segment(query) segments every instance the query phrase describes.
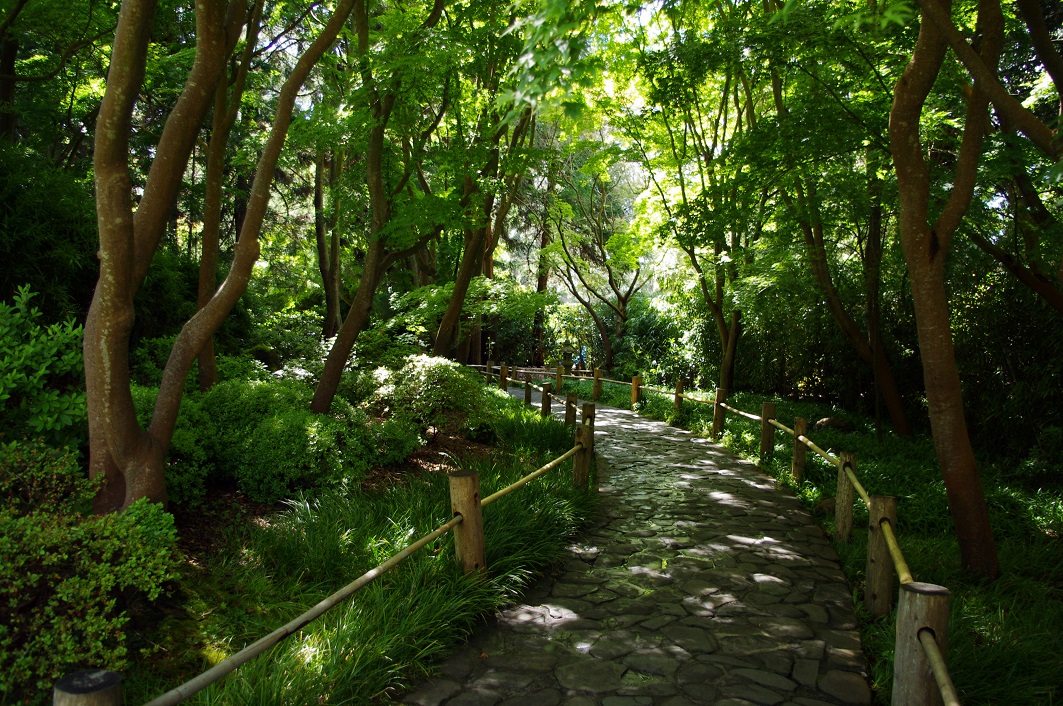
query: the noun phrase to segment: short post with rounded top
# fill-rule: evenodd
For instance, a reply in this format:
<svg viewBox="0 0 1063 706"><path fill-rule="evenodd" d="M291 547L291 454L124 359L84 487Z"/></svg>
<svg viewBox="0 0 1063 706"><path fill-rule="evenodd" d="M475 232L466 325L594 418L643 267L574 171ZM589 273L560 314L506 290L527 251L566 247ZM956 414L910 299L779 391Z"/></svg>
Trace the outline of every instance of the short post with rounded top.
<svg viewBox="0 0 1063 706"><path fill-rule="evenodd" d="M947 654L948 623L950 610L951 594L947 588L937 585L918 582L912 582L901 585L896 622L896 630L892 703L900 706L914 704L938 705L943 704L940 685L933 672L923 641L932 638L942 656Z"/></svg>
<svg viewBox="0 0 1063 706"><path fill-rule="evenodd" d="M800 417L796 417L794 423L794 445L791 472L796 482L800 483L802 479L806 461L807 446L800 441L800 437L805 436L807 429L807 419Z"/></svg>
<svg viewBox="0 0 1063 706"><path fill-rule="evenodd" d="M463 521L454 528L455 555L467 575L482 570L486 567L485 549L479 479L475 470L463 469L449 474L450 492L453 516L461 515Z"/></svg>
<svg viewBox="0 0 1063 706"><path fill-rule="evenodd" d="M897 497L871 496L870 501L864 599L865 608L873 615L884 615L890 612L892 605L894 588L896 584L896 573L882 526L882 522L888 522L895 528L896 521Z"/></svg>
<svg viewBox="0 0 1063 706"><path fill-rule="evenodd" d="M774 451L775 433L775 426L771 424L771 420L775 419L776 413L776 403L772 402L765 402L762 404L761 425L761 432L759 454L760 461L765 461L770 458Z"/></svg>
<svg viewBox="0 0 1063 706"><path fill-rule="evenodd" d="M102 669L86 669L69 674L55 683L53 689L53 705L58 706L119 706L123 703L122 682L122 675L116 672Z"/></svg>

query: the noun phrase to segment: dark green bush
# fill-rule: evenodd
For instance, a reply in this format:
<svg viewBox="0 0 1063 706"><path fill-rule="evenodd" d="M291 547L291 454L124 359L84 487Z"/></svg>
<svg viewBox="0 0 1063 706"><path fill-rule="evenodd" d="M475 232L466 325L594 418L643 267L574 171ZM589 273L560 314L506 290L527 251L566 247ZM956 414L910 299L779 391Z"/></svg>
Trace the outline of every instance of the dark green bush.
<svg viewBox="0 0 1063 706"><path fill-rule="evenodd" d="M52 444L78 446L87 436L87 416L83 377L83 362L81 350L82 328L72 320L47 326L40 324L41 313L29 304L34 295L27 287L21 287L11 304L0 302L0 441L26 434L43 437Z"/></svg>
<svg viewBox="0 0 1063 706"><path fill-rule="evenodd" d="M254 501L272 503L291 496L298 490L343 477L359 479L368 469L372 451L365 445L366 435L362 430L368 421L364 414L358 419L340 420L329 416L312 414L304 407L281 410L261 420L244 442L235 445L242 451L243 461L237 468L235 474L239 489Z"/></svg>
<svg viewBox="0 0 1063 706"><path fill-rule="evenodd" d="M49 447L40 439L0 444L0 510L19 515L24 515L34 511L58 513L62 514L75 512L79 503L87 504L86 499L94 495L98 484L88 479L77 463L77 454L71 450Z"/></svg>
<svg viewBox="0 0 1063 706"><path fill-rule="evenodd" d="M82 516L74 510L88 505L96 485L83 479L74 454L49 450L37 441L7 446L0 455L0 489L3 493L0 509L0 619L0 703L40 702L42 691L65 672L76 667L101 666L118 670L126 668L125 624L129 621L119 601L131 591L143 592L151 601L159 596L163 583L176 575L174 519L159 506L140 500L121 514Z"/></svg>
<svg viewBox="0 0 1063 706"><path fill-rule="evenodd" d="M204 420L202 439L204 448L220 478L235 478L246 461L243 443L254 429L267 417L285 410L308 409L313 390L299 380L271 380L264 381L229 380L221 382L199 398Z"/></svg>

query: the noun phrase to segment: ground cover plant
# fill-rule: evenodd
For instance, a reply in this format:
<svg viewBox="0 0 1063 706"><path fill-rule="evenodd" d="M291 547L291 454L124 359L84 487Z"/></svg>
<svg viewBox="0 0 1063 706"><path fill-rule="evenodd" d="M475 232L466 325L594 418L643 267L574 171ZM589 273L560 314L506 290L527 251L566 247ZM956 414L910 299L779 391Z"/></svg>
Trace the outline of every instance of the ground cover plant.
<svg viewBox="0 0 1063 706"><path fill-rule="evenodd" d="M825 417L845 419L854 430L822 429L808 434L819 446L835 454L846 450L856 455L856 473L870 494L899 497L897 535L915 580L944 585L952 591L948 665L964 704L1054 704L1063 694L1063 667L1057 659L1046 659L1063 648L1063 492L1044 483L1037 469L1045 451L1037 450L1021 464L991 459L981 469L1003 569L1003 577L988 584L963 571L931 439L922 435L905 439L887 433L879 444L872 421L823 404L740 392L729 396L731 406L759 415L762 401L776 402L778 420L792 428L795 416L805 417L812 424ZM854 593L873 688L882 704L890 701L896 611L877 619L861 611L867 540L867 511L857 498L852 542L836 545ZM804 479L798 485L791 474L792 439L777 431L774 455L760 466L794 492L829 533L833 533L833 500L837 480L836 469L809 451ZM685 402L677 415L672 395L645 390L635 410L706 436L711 435L713 405ZM760 424L728 413L721 444L746 458L756 459L759 452ZM630 408L630 386L604 382L601 403ZM567 380L564 388L590 400L592 382ZM713 392L688 391L691 395L711 401Z"/></svg>
<svg viewBox="0 0 1063 706"><path fill-rule="evenodd" d="M484 496L508 484L572 447L571 432L555 420L545 419L498 390L482 387L451 363L447 374L437 369L427 376L464 389L483 401L470 426L450 430L447 445L439 450L431 443L414 456L431 463L393 467L381 476L347 480L298 493L283 502L278 512L231 524L221 548L195 565L187 564L162 621L148 625L136 636L149 654L151 641L169 646L142 660L130 678L127 695L131 701L149 698L179 683L287 621L448 519L450 510L445 470L459 466L478 471ZM512 600L535 574L557 558L590 509L590 495L573 487L568 464L485 509L488 571L481 577L464 577L455 563L451 535L442 537L311 625L194 699L195 703L363 703L408 685L428 672L433 659L443 655L476 625L481 615ZM469 434L495 445L463 440ZM443 420L455 420L438 404ZM433 365L427 358L416 363L422 367ZM380 397L390 397L384 384Z"/></svg>

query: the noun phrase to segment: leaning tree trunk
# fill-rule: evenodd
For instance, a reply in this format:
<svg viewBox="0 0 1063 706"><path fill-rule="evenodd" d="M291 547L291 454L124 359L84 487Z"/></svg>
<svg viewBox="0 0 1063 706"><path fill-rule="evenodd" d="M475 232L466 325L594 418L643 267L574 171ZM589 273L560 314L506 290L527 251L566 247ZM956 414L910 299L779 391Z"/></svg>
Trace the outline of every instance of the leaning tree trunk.
<svg viewBox="0 0 1063 706"><path fill-rule="evenodd" d="M976 178L978 158L987 122L987 98L977 83L969 98L967 119L958 157L953 190L933 229L929 224L930 173L924 158L919 129L923 105L937 77L946 52L944 37L924 15L914 53L896 86L889 124L890 141L899 189L901 243L910 277L932 434L957 535L963 565L968 570L989 578L999 575L999 565L987 507L965 420L961 385L955 359L944 279L944 267L949 243L968 206ZM991 53L1000 41L1002 21L992 23L991 2L979 2L979 24L983 26L983 51Z"/></svg>
<svg viewBox="0 0 1063 706"><path fill-rule="evenodd" d="M341 325L328 354L323 372L310 405L310 411L317 414L328 414L349 356L360 334L368 320L376 290L385 269L385 251L383 240L378 238L369 245L359 286L346 317Z"/></svg>

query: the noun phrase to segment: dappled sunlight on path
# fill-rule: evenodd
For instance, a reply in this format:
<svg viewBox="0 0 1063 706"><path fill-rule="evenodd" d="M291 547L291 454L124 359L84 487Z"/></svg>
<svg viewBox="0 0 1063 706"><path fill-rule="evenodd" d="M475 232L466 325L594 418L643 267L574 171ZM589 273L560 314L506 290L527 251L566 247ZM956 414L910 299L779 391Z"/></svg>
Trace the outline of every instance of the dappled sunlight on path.
<svg viewBox="0 0 1063 706"><path fill-rule="evenodd" d="M598 407L595 436L599 465L601 502L596 518L572 546L559 574L537 584L519 603L497 614L491 624L442 665L440 675L404 697L410 704L460 706L503 704L553 705L698 704L795 704L800 705L868 703L870 698L851 596L832 547L795 498L754 467L704 439L624 410Z"/></svg>

